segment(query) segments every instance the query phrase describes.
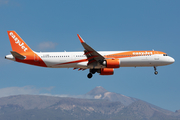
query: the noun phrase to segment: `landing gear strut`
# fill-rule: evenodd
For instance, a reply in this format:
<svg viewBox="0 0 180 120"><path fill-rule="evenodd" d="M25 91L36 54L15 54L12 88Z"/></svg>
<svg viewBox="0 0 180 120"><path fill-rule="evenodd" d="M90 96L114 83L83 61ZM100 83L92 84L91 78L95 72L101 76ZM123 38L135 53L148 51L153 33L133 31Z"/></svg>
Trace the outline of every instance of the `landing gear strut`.
<svg viewBox="0 0 180 120"><path fill-rule="evenodd" d="M90 72L87 76L89 79L92 78L93 74L95 74L97 71L97 69L90 69Z"/></svg>
<svg viewBox="0 0 180 120"><path fill-rule="evenodd" d="M158 71L156 71L157 69L155 65L154 68L155 72L154 73L156 76L158 73Z"/></svg>

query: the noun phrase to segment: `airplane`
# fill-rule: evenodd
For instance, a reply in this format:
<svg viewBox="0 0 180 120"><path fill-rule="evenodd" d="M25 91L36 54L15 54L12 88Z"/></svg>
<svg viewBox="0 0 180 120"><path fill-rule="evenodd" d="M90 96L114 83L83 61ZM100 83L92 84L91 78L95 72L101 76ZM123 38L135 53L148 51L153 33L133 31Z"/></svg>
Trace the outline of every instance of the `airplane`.
<svg viewBox="0 0 180 120"><path fill-rule="evenodd" d="M88 78L92 78L93 74L98 73L101 75L113 75L114 73L114 69L122 67L154 67L154 74L156 75L158 74L157 69L158 66L162 66L171 64L175 62L173 58L169 56L165 53L160 51L149 50L143 51L97 51L87 44L85 42L78 33L77 35L81 43L84 48L84 51L80 52L36 52L31 49L15 31L7 31L11 45L12 49L11 54L5 56L5 59L7 59L18 62L33 65L42 67L55 68L72 68L80 70L84 70L89 69L89 72L87 76Z"/></svg>

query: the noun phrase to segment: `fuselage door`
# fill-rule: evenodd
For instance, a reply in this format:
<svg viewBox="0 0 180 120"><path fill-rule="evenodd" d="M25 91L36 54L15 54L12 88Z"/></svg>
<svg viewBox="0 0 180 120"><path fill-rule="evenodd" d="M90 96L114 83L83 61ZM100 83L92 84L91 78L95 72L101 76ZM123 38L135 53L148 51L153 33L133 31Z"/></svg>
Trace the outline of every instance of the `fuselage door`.
<svg viewBox="0 0 180 120"><path fill-rule="evenodd" d="M34 55L34 61L37 62L39 61L39 57L35 54Z"/></svg>
<svg viewBox="0 0 180 120"><path fill-rule="evenodd" d="M158 62L159 58L158 52L154 52L155 56L154 55L154 60L157 60Z"/></svg>
<svg viewBox="0 0 180 120"><path fill-rule="evenodd" d="M75 54L71 54L71 60L76 60L76 58Z"/></svg>

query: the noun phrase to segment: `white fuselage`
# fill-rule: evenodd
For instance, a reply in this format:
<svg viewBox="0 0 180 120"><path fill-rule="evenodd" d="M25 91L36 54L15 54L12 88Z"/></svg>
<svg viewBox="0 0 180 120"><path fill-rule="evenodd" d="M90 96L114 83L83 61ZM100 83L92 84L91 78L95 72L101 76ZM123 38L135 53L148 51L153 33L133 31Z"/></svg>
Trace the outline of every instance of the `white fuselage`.
<svg viewBox="0 0 180 120"><path fill-rule="evenodd" d="M83 69L90 68L90 67L87 66L88 60L86 60L87 58L84 54L84 52L39 52L41 53L36 53L45 63L48 66L46 67L57 68L85 68ZM174 59L173 58L169 56L165 56L162 54L155 54L151 55L140 55L136 56L130 55L117 56L109 56L109 58L113 58L115 57L119 59L120 61L120 67L133 67L158 66L168 65L173 63L174 61ZM103 56L120 53L123 53L127 51L100 51L97 53L99 53ZM102 66L97 66L94 68L102 68ZM37 60L36 60L37 62L39 61Z"/></svg>

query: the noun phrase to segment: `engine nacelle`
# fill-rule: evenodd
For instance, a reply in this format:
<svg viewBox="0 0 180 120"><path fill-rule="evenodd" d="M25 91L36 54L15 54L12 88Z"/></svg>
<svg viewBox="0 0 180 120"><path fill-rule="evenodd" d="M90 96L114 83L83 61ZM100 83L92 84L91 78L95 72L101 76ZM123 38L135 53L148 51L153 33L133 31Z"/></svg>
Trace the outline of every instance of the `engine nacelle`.
<svg viewBox="0 0 180 120"><path fill-rule="evenodd" d="M101 68L100 73L100 75L113 75L114 73L114 69L112 68Z"/></svg>
<svg viewBox="0 0 180 120"><path fill-rule="evenodd" d="M107 60L103 61L103 65L107 67L105 68L119 68L120 66L120 60L118 59L105 59Z"/></svg>

